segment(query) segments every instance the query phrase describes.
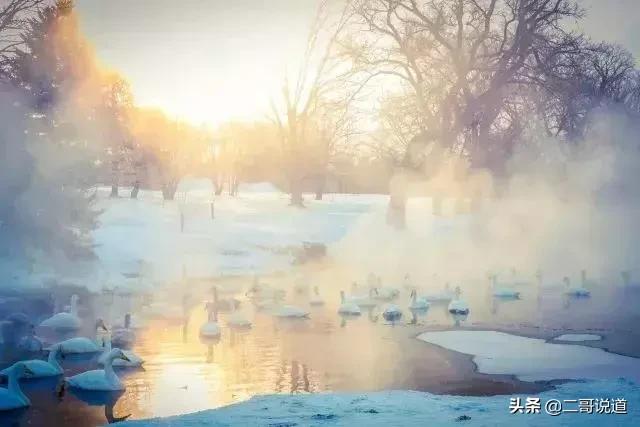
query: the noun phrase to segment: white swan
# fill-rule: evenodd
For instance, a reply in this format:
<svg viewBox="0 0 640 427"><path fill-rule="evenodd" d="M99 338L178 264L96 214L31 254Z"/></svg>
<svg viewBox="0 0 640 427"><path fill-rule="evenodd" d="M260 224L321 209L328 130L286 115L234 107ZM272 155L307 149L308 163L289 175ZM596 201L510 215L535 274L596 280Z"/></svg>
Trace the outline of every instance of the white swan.
<svg viewBox="0 0 640 427"><path fill-rule="evenodd" d="M88 338L84 337L76 337L61 342L62 352L65 354L72 354L93 353L101 351L101 347L97 345L94 341Z"/></svg>
<svg viewBox="0 0 640 427"><path fill-rule="evenodd" d="M344 291L340 291L341 300L341 304L338 309L338 313L342 315L361 315L361 309L356 303L346 300L345 297Z"/></svg>
<svg viewBox="0 0 640 427"><path fill-rule="evenodd" d="M409 307L412 310L423 310L429 308L430 305L429 302L426 298L422 297L418 297L415 289L414 288L411 292L411 303Z"/></svg>
<svg viewBox="0 0 640 427"><path fill-rule="evenodd" d="M455 292L455 298L450 303L448 307L448 311L453 314L468 314L470 310L466 302L461 299L461 291L459 287L456 287Z"/></svg>
<svg viewBox="0 0 640 427"><path fill-rule="evenodd" d="M314 295L310 298L309 303L312 306L319 306L324 305L324 301L319 294L319 290L317 286L314 286L313 291L314 291Z"/></svg>
<svg viewBox="0 0 640 427"><path fill-rule="evenodd" d="M400 294L399 290L394 288L388 287L382 287L382 280L379 275L377 278L377 283L374 289L374 293L373 297L378 300L389 301L396 298Z"/></svg>
<svg viewBox="0 0 640 427"><path fill-rule="evenodd" d="M57 360L61 353L60 344L55 344L50 349L47 361L35 359L36 360L30 360L22 361L29 369L31 373L30 377L35 378L41 378L61 375L63 373L63 369ZM10 367L0 371L0 375L8 376L12 367Z"/></svg>
<svg viewBox="0 0 640 427"><path fill-rule="evenodd" d="M368 295L359 295L355 294L358 287L357 282L352 282L352 295L345 297L344 302L349 303L355 304L363 308L369 308L374 307L378 305L378 301L373 298L374 294L374 289L373 287L369 289Z"/></svg>
<svg viewBox="0 0 640 427"><path fill-rule="evenodd" d="M231 313L227 318L227 324L232 327L239 328L251 328L252 324L250 320L246 318L242 312L238 311L236 306L234 305Z"/></svg>
<svg viewBox="0 0 640 427"><path fill-rule="evenodd" d="M491 283L492 295L497 298L514 299L520 299L520 292L511 289L502 285L499 285L497 281L497 275L491 275Z"/></svg>
<svg viewBox="0 0 640 427"><path fill-rule="evenodd" d="M115 373L112 365L114 360L118 359L129 360L122 350L115 348L108 353L104 361L104 369L87 371L65 379L65 383L71 387L84 390L97 391L120 391L125 390L125 386L120 379Z"/></svg>
<svg viewBox="0 0 640 427"><path fill-rule="evenodd" d="M136 338L136 333L131 327L131 318L130 314L125 314L124 326L114 326L112 329L111 340L116 346L121 347L129 347L135 342Z"/></svg>
<svg viewBox="0 0 640 427"><path fill-rule="evenodd" d="M430 302L435 303L441 302L442 303L446 302L450 302L455 296L450 287L448 281L445 285L444 290L441 292L428 295L425 296L425 299Z"/></svg>
<svg viewBox="0 0 640 427"><path fill-rule="evenodd" d="M577 297L590 297L590 291L582 286L576 286L571 284L569 277L564 276L563 281L566 287L565 294L567 295Z"/></svg>
<svg viewBox="0 0 640 427"><path fill-rule="evenodd" d="M17 362L9 368L7 368L8 376L8 388L0 388L0 411L6 411L30 406L31 403L29 399L22 391L20 387L19 380L21 378L28 378L34 374L24 362Z"/></svg>
<svg viewBox="0 0 640 427"><path fill-rule="evenodd" d="M221 333L221 329L218 323L217 318L217 311L215 301L217 298L217 291L214 291L214 302L207 302L205 305L205 309L208 313L208 317L207 321L201 326L199 332L201 337L210 338L216 338L220 337Z"/></svg>
<svg viewBox="0 0 640 427"><path fill-rule="evenodd" d="M383 318L388 321L395 321L399 320L402 316L402 312L400 308L396 305L392 304L388 304L384 309L383 314Z"/></svg>
<svg viewBox="0 0 640 427"><path fill-rule="evenodd" d="M80 319L78 316L78 303L79 297L75 294L71 297L70 312L60 312L45 320L40 323L41 327L49 328L58 331L76 331L80 329L82 324Z"/></svg>
<svg viewBox="0 0 640 427"><path fill-rule="evenodd" d="M112 361L112 365L116 367L125 367L129 368L142 366L145 360L143 359L132 351L126 350L121 350L123 354L127 357L127 360L121 358L117 358ZM112 349L112 344L111 339L105 339L105 348L103 353L98 359L98 364L104 366L108 361L109 356Z"/></svg>
<svg viewBox="0 0 640 427"><path fill-rule="evenodd" d="M291 318L309 318L309 312L301 308L289 305L286 305L275 309L273 313L276 317Z"/></svg>

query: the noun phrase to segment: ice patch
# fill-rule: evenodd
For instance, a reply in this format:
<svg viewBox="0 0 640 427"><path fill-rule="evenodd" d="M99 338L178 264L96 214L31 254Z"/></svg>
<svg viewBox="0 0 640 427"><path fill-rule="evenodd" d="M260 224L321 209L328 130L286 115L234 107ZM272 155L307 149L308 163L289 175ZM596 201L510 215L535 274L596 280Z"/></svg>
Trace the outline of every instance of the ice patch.
<svg viewBox="0 0 640 427"><path fill-rule="evenodd" d="M627 378L636 381L640 381L640 359L610 353L601 349L577 345L549 343L542 339L528 338L495 331L478 331L456 330L457 331L426 332L418 336L420 340L462 353L472 355L479 372L489 374L507 374L514 375L521 380L528 381L567 379L594 379Z"/></svg>
<svg viewBox="0 0 640 427"><path fill-rule="evenodd" d="M590 341L598 341L602 339L601 335L589 334L563 334L553 339L556 341L577 342Z"/></svg>

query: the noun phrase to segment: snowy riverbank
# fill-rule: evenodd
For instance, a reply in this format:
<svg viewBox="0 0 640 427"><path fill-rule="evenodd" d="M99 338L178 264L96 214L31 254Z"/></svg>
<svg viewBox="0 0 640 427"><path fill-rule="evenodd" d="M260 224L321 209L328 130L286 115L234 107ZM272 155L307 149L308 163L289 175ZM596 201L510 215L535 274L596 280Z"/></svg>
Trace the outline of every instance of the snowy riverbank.
<svg viewBox="0 0 640 427"><path fill-rule="evenodd" d="M370 393L342 393L299 395L272 395L255 397L245 402L202 412L180 416L120 423L121 427L157 427L260 426L380 426L388 427L417 426L443 426L456 424L474 426L544 426L549 425L612 426L633 425L640 421L640 390L632 383L622 380L562 384L557 389L540 394L541 410L538 414L510 413L510 399L518 396L473 397L443 396L426 393L407 391L389 391ZM567 412L554 416L545 413L544 404L550 400L599 399L609 400L619 398L627 399L627 414L597 414L595 407L592 414ZM577 403L566 403L566 410L578 409ZM524 403L527 396L519 396Z"/></svg>

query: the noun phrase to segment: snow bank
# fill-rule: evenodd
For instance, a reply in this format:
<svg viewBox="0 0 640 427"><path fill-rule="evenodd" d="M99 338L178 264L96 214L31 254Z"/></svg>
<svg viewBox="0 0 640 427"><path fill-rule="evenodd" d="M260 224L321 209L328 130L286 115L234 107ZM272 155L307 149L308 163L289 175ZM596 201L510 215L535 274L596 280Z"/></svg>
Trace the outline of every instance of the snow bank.
<svg viewBox="0 0 640 427"><path fill-rule="evenodd" d="M589 379L626 378L640 382L640 360L607 352L601 349L577 345L549 343L544 340L523 337L495 331L477 331L455 330L456 331L427 332L419 335L417 339L458 352L472 355L479 372L490 374L512 374L524 381L567 379Z"/></svg>
<svg viewBox="0 0 640 427"><path fill-rule="evenodd" d="M249 184L245 186L257 192L240 193L238 197L217 196L214 205L214 219L211 218L211 193L206 190L207 184L198 180L185 180L183 187L188 190L186 197L177 197L175 201L163 201L160 192L141 191L138 200L100 198L98 208L104 211L99 218L100 225L93 233L95 248L103 275L110 285L129 286L127 278L141 276L144 283L155 283L176 280L182 277L183 265L188 277L215 277L221 275L246 275L254 272L267 273L291 269L292 248L299 247L306 241L330 244L343 238L360 217L375 209L384 209L385 196L369 196L333 195L325 201L308 200L305 210L288 206L287 196L279 192L261 192L275 189L271 184ZM92 280L87 284L99 289L103 284ZM198 192L204 187L204 194Z"/></svg>
<svg viewBox="0 0 640 427"><path fill-rule="evenodd" d="M598 341L602 339L601 335L589 334L563 334L553 339L557 341L575 342L594 341Z"/></svg>
<svg viewBox="0 0 640 427"><path fill-rule="evenodd" d="M471 418L460 425L485 426L507 425L512 426L540 426L551 425L610 426L633 425L640 421L639 390L634 384L622 380L564 384L555 390L540 394L542 405L550 399L564 400L586 398L625 398L628 402L628 415L565 413L554 417L543 412L536 414L510 414L509 409L510 396L477 397L443 396L411 391L389 391L370 393L342 393L299 395L278 395L258 396L244 402L216 409L181 416L124 422L118 424L123 427L171 427L246 426L363 426L372 427L435 426L456 425L457 417L466 416ZM523 403L527 396L521 396Z"/></svg>
<svg viewBox="0 0 640 427"><path fill-rule="evenodd" d="M269 182L257 182L255 183L241 183L238 187L238 193L269 193L284 194L280 189L273 184Z"/></svg>

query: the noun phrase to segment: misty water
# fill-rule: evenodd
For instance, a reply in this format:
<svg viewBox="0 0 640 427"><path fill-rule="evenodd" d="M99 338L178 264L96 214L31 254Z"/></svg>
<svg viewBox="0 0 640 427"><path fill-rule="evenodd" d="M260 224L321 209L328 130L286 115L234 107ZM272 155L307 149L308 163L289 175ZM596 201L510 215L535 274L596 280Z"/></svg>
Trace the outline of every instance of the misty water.
<svg viewBox="0 0 640 427"><path fill-rule="evenodd" d="M527 389L525 385L504 378L496 382L473 373L473 367L439 348L414 339L417 334L429 329L446 329L458 326L488 329L507 329L525 334L554 336L556 331L595 331L617 337L629 332L635 315L633 309L640 301L640 292L604 285L593 289L591 298L580 299L566 298L559 286L540 290L533 282L520 287L521 300L499 300L491 298L488 285L483 282L464 284L464 296L472 310L468 317L452 316L446 311L447 304L434 304L426 311L412 313L405 308L409 305L408 291L401 289L401 296L394 302L404 309L403 319L393 323L386 322L380 314L384 303L358 317L342 317L337 314L339 296L327 290L322 296L326 303L320 307L309 307L307 295L296 295L291 289L287 302L310 310L310 319L283 319L255 309L242 292L234 294L242 300L241 311L254 321L250 330L236 330L225 325L228 313L222 312L218 316L223 329L220 341L211 342L199 337L198 329L207 317L201 292L197 291L190 297L188 321L150 316L145 328L139 331L131 350L145 359L144 369L117 370L127 386L124 393L87 393L69 389L60 397L55 392L57 380L22 380L23 389L32 401L32 408L0 415L0 425L93 426L115 421L127 416L133 419L189 413L244 400L256 394L275 393L312 393L326 391L367 391L389 389L409 389L458 394L498 394ZM66 356L62 363L67 376L97 367L95 354ZM117 311L118 306L132 304L129 296L116 300L99 294L92 297L91 305L106 311ZM17 353L5 345L2 355L2 366L27 355ZM176 312L181 305L181 294L168 292L166 300L175 302ZM95 319L87 317L85 335L90 336ZM132 310L134 322L142 317L143 309L135 306ZM233 283L226 289L233 289L239 283Z"/></svg>

